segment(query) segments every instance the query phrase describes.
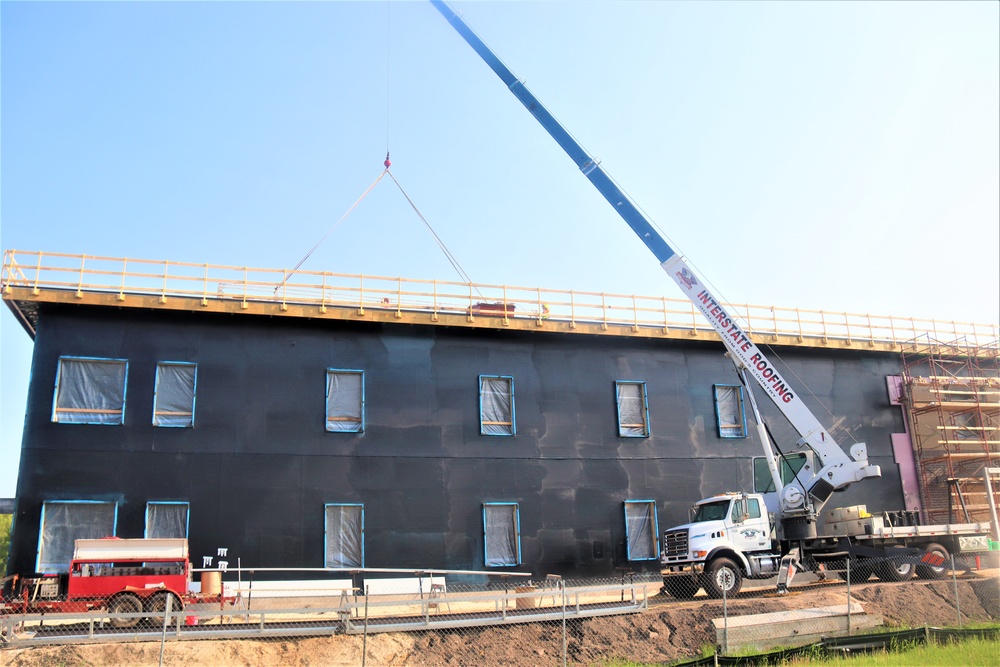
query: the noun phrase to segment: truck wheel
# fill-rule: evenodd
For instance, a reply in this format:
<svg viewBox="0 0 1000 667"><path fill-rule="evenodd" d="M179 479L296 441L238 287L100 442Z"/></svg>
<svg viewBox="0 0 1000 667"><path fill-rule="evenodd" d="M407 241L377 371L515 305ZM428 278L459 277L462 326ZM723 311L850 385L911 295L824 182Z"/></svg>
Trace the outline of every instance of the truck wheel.
<svg viewBox="0 0 1000 667"><path fill-rule="evenodd" d="M729 558L720 557L713 560L702 575L702 585L708 595L713 598L732 597L738 594L741 588L742 574L738 566Z"/></svg>
<svg viewBox="0 0 1000 667"><path fill-rule="evenodd" d="M913 577L915 569L912 559L908 560L890 557L886 559L878 562L875 566L875 573L878 579L888 582L892 582L907 581Z"/></svg>
<svg viewBox="0 0 1000 667"><path fill-rule="evenodd" d="M167 608L167 602L170 601L170 606L171 614L177 613L183 611L183 604L176 595L170 592L161 592L155 594L147 599L146 604L146 611L151 614L151 618L156 619L162 619L163 615Z"/></svg>
<svg viewBox="0 0 1000 667"><path fill-rule="evenodd" d="M943 564L939 566L930 565L921 563L916 565L916 573L919 579L939 579L944 578L948 571L947 565L950 559L949 553L945 547L937 543L929 543L925 550L925 554L932 554L943 559Z"/></svg>
<svg viewBox="0 0 1000 667"><path fill-rule="evenodd" d="M699 584L695 579L685 576L678 576L676 577L664 577L664 587L671 596L677 599L684 600L692 599L700 588Z"/></svg>
<svg viewBox="0 0 1000 667"><path fill-rule="evenodd" d="M108 612L112 614L136 614L142 612L143 608L142 602L136 595L129 593L123 593L112 598L108 604ZM137 616L130 618L112 618L108 620L112 627L119 628L126 628L133 627L140 622L141 618Z"/></svg>

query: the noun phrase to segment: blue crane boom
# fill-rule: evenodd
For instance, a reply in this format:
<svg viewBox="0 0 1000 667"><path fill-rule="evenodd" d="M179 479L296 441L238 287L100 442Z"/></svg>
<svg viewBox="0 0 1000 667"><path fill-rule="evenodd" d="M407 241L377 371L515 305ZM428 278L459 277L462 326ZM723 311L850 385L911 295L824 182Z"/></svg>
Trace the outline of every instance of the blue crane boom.
<svg viewBox="0 0 1000 667"><path fill-rule="evenodd" d="M795 446L810 449L818 459L819 466L808 466L800 472L800 485L782 483L778 462L747 383L748 393L757 422L757 429L780 500L780 509L785 516L813 516L833 492L862 479L881 476L880 466L869 465L865 443L853 444L849 458L766 356L695 274L684 258L671 247L600 166L483 41L444 0L429 0L433 5L498 76L513 94L552 137L659 261L660 265L702 313L720 336L742 378L752 376L801 437Z"/></svg>

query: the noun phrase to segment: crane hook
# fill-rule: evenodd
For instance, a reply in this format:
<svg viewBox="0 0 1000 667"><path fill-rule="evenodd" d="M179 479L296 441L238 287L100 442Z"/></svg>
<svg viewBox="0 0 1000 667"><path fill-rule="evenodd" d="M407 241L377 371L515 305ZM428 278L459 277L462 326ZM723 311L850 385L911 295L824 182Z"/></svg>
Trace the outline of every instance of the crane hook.
<svg viewBox="0 0 1000 667"><path fill-rule="evenodd" d="M389 152L387 151L386 157L384 163L384 165L387 170L391 166L391 162L389 158Z"/></svg>

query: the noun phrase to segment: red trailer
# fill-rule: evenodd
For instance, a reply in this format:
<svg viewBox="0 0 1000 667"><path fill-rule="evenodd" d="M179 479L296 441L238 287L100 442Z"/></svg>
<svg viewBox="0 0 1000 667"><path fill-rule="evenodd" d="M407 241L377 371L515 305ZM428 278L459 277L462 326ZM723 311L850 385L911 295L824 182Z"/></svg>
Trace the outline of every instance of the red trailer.
<svg viewBox="0 0 1000 667"><path fill-rule="evenodd" d="M187 540L182 538L130 539L107 538L76 540L69 573L24 577L14 583L14 596L8 604L0 604L0 613L30 613L42 611L73 612L104 609L113 614L138 614L130 618L112 618L109 623L116 627L132 627L144 619L137 615L144 612L151 616L162 616L169 602L172 611L181 611L185 604L193 602L223 602L222 594L210 596L196 595L190 592L191 572Z"/></svg>

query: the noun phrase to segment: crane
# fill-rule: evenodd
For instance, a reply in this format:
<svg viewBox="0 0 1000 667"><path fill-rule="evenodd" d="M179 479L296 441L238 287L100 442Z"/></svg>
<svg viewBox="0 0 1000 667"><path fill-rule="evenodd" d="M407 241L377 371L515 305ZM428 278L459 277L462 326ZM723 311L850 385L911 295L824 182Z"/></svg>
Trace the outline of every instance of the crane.
<svg viewBox="0 0 1000 667"><path fill-rule="evenodd" d="M747 390L759 437L778 496L780 516L786 540L815 535L816 515L832 493L862 479L882 476L880 466L869 464L866 444L852 444L849 457L801 399L792 385L695 273L683 256L670 246L641 211L615 183L596 159L585 150L458 14L443 0L429 0L432 4L492 70L564 151L652 253L662 268L705 317L719 335ZM749 382L750 377L756 382L800 436L794 447L812 452L816 463L807 463L792 482L783 483L775 448L762 419Z"/></svg>

